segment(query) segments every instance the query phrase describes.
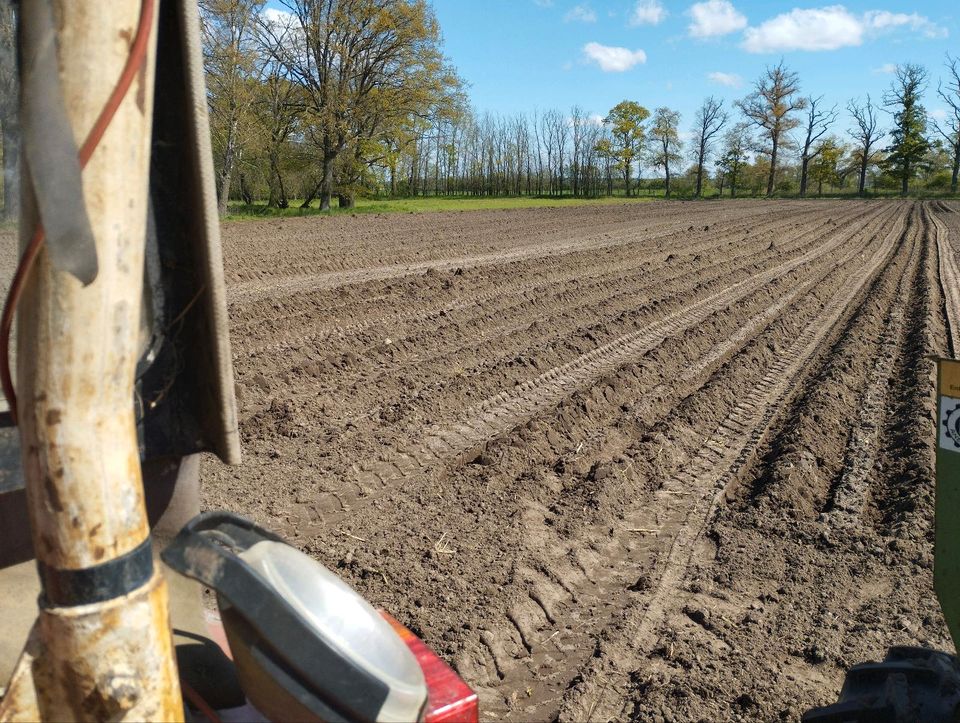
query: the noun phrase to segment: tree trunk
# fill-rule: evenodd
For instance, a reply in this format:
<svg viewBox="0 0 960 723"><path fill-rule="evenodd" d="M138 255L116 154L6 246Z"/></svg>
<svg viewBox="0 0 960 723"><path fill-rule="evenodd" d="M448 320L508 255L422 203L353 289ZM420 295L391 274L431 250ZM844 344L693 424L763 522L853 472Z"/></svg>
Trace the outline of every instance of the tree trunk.
<svg viewBox="0 0 960 723"><path fill-rule="evenodd" d="M908 195L909 189L910 167L910 163L905 161L903 170L901 190L901 195L905 197Z"/></svg>
<svg viewBox="0 0 960 723"><path fill-rule="evenodd" d="M704 155L702 150L698 156L697 166L695 197L700 199L702 195L703 165L704 163Z"/></svg>
<svg viewBox="0 0 960 723"><path fill-rule="evenodd" d="M252 206L254 199L246 183L245 174L241 172L239 175L239 181L241 197L247 206Z"/></svg>
<svg viewBox="0 0 960 723"><path fill-rule="evenodd" d="M300 209L308 209L315 198L316 198L320 191L320 184L318 183L312 187L312 189L306 196L306 197L300 206Z"/></svg>
<svg viewBox="0 0 960 723"><path fill-rule="evenodd" d="M951 194L957 195L958 190L958 176L960 176L960 143L957 143L954 148L954 152L951 181Z"/></svg>
<svg viewBox="0 0 960 723"><path fill-rule="evenodd" d="M626 195L626 197L630 197L631 195L630 172L629 163L627 163L624 172Z"/></svg>
<svg viewBox="0 0 960 723"><path fill-rule="evenodd" d="M283 209L288 208L289 204L285 193L285 189L276 150L270 152L270 162L271 180L269 186L269 193L268 206Z"/></svg>
<svg viewBox="0 0 960 723"><path fill-rule="evenodd" d="M3 212L0 216L3 220L11 221L19 218L19 155L20 149L18 127L17 121L12 118L2 120L2 136L1 140L3 151L3 180L4 184L3 203Z"/></svg>
<svg viewBox="0 0 960 723"><path fill-rule="evenodd" d="M236 142L237 120L235 117L228 125L228 131L225 149L223 166L220 173L219 197L218 202L218 212L221 218L226 215L228 206L235 152Z"/></svg>
<svg viewBox="0 0 960 723"><path fill-rule="evenodd" d="M772 140L771 162L767 185L767 191L766 195L769 197L773 195L775 183L775 178L778 144L778 137L774 136Z"/></svg>
<svg viewBox="0 0 960 723"><path fill-rule="evenodd" d="M800 197L802 198L806 197L808 182L808 174L810 158L805 154L802 158L801 168Z"/></svg>
<svg viewBox="0 0 960 723"><path fill-rule="evenodd" d="M858 186L858 195L862 197L865 193L865 185L867 169L868 168L867 155L866 151L865 151L861 162Z"/></svg>
<svg viewBox="0 0 960 723"><path fill-rule="evenodd" d="M723 194L723 190L725 181L725 176L721 174L719 182L719 198L722 198Z"/></svg>
<svg viewBox="0 0 960 723"><path fill-rule="evenodd" d="M669 164L667 161L664 165L665 171L665 197L670 199L671 191L670 185L671 179L669 167Z"/></svg>
<svg viewBox="0 0 960 723"><path fill-rule="evenodd" d="M731 199L736 198L736 176L731 174L730 183L730 195Z"/></svg>
<svg viewBox="0 0 960 723"><path fill-rule="evenodd" d="M435 197L440 195L440 134L438 131L437 135L434 162L434 179L433 177L434 193Z"/></svg>
<svg viewBox="0 0 960 723"><path fill-rule="evenodd" d="M333 193L334 177L334 162L337 155L328 151L323 155L322 173L322 177L320 185L320 211L328 211L331 209L331 201Z"/></svg>
<svg viewBox="0 0 960 723"><path fill-rule="evenodd" d="M278 208L285 209L289 207L289 200L286 195L285 188L281 173L278 166L276 173L277 182L279 189L279 199Z"/></svg>

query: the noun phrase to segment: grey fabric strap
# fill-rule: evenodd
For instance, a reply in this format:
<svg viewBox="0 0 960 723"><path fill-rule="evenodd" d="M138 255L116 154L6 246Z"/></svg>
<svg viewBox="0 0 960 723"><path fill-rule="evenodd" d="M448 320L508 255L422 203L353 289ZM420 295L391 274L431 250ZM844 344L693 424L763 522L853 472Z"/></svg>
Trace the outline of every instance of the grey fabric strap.
<svg viewBox="0 0 960 723"><path fill-rule="evenodd" d="M26 51L23 61L21 119L24 152L39 213L45 231L48 254L54 269L72 274L86 286L97 277L98 269L96 246L84 200L78 149L64 103L60 81L53 15L49 0L33 0L21 6L21 30Z"/></svg>
<svg viewBox="0 0 960 723"><path fill-rule="evenodd" d="M183 32L184 63L189 103L185 110L190 116L193 135L190 141L195 155L195 171L202 198L199 209L202 216L205 294L203 300L212 325L209 351L215 370L217 410L216 429L207 429L214 438L215 451L222 461L228 464L240 464L241 453L230 343L221 242L207 108L207 95L201 46L200 17L197 0L177 0Z"/></svg>

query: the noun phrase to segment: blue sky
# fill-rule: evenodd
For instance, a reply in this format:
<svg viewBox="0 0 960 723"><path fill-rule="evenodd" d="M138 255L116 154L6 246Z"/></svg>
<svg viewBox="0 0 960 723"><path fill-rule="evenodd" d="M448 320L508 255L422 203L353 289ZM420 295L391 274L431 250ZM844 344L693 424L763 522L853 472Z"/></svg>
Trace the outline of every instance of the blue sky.
<svg viewBox="0 0 960 723"><path fill-rule="evenodd" d="M432 0L444 35L446 52L470 85L471 100L477 110L510 113L578 104L590 113L601 115L622 99L636 100L651 109L664 104L681 111L686 128L702 98L711 94L731 101L744 95L765 66L784 58L788 66L800 74L804 94L824 95L826 101L843 106L848 98L869 92L877 100L890 82L892 65L901 62L919 62L930 70L931 86L927 93L927 110L936 114L941 105L935 99L936 80L947 51L960 56L960 4L955 0L849 2L843 5L805 2L786 3L739 0L674 1L670 0Z"/></svg>

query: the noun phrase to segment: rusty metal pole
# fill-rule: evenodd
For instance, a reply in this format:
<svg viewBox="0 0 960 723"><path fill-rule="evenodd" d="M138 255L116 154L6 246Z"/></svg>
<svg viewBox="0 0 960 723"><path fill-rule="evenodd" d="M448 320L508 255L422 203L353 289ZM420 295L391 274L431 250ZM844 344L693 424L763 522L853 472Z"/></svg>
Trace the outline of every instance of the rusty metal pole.
<svg viewBox="0 0 960 723"><path fill-rule="evenodd" d="M86 288L71 274L54 269L46 252L41 252L22 299L18 319L18 395L23 457L34 546L44 587L39 618L28 654L38 712L44 720L184 720L170 627L166 583L152 562L133 407L135 365L138 357L147 211L156 27L156 12L147 61L123 101L82 176L84 197L95 241L100 272ZM78 146L93 124L126 62L141 10L141 0L52 0L56 29L60 78L67 112ZM22 235L28 239L37 221L34 200L26 193Z"/></svg>

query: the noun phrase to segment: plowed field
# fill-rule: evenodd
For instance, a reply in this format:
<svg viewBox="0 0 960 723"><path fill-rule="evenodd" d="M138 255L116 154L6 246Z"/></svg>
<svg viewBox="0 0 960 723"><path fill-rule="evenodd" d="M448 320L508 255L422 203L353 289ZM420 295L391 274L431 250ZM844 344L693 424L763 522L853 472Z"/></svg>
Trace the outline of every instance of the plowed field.
<svg viewBox="0 0 960 723"><path fill-rule="evenodd" d="M230 224L223 230L230 314L245 463L235 469L204 462L205 505L232 508L285 535L421 635L481 693L482 720L796 720L805 708L835 700L846 668L902 643L951 649L932 589L934 391L930 356L960 353L960 203L793 201L647 204L546 210L294 219Z"/></svg>

